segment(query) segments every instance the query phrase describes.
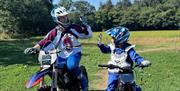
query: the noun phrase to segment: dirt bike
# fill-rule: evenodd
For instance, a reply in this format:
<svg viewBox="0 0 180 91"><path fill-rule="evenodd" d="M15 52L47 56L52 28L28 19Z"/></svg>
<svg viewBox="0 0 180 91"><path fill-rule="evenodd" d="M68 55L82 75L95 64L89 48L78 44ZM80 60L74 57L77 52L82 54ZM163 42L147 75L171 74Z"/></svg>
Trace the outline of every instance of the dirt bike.
<svg viewBox="0 0 180 91"><path fill-rule="evenodd" d="M40 64L40 70L36 73L26 82L26 86L27 88L31 88L39 84L39 89L36 91L80 91L81 87L80 82L80 80L74 77L73 76L69 70L68 70L64 61L61 62L63 67L61 68L57 68L56 63L57 58L58 54L59 53L66 49L59 50L55 49L46 51L42 48L39 52L39 50L35 50L35 54L36 53L40 52L39 53L38 59ZM51 79L51 84L50 86L46 85L44 79L46 75L50 75L49 76ZM88 79L87 73L85 68L84 66L80 66L80 68L82 72L86 77Z"/></svg>
<svg viewBox="0 0 180 91"><path fill-rule="evenodd" d="M139 67L143 69L145 67L141 65L136 65L132 68L127 67L129 68L123 68L119 66L111 64L103 64L103 65L101 64L99 65L97 66L100 67L105 67L111 69L115 69L115 68L119 69L119 73L118 71L119 76L118 81L116 86L115 91L142 91L140 87L137 85L136 86L134 74L134 69L137 67Z"/></svg>

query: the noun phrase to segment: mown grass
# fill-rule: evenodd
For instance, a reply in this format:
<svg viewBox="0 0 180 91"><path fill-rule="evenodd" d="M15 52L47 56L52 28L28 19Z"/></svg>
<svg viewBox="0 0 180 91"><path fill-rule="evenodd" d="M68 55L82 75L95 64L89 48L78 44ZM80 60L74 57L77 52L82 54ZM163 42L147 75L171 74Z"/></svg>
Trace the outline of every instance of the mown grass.
<svg viewBox="0 0 180 91"><path fill-rule="evenodd" d="M141 55L152 62L152 66L149 68L145 69L145 72L147 72L144 77L147 77L143 79L146 81L142 86L144 90L145 91L179 91L180 89L179 85L180 79L180 73L179 75L180 70L177 69L180 67L180 63L179 58L180 60L180 50L170 50L168 51L157 51L153 52L143 53ZM152 75L148 76L147 76L147 73ZM139 83L142 83L139 80L138 78Z"/></svg>
<svg viewBox="0 0 180 91"><path fill-rule="evenodd" d="M180 39L179 35L179 31L163 31L161 32L157 31L155 32L150 31L146 32L131 32L130 42L136 43L136 47L137 51L140 51L153 48L169 47L173 47L177 49L169 50L158 51L146 52L140 53L144 58L149 60L153 63L151 67L144 70L145 73L144 80L145 82L141 86L143 89L143 91L179 91L180 89L180 69L179 71L180 65L180 60L179 62L180 56L180 48L179 43ZM19 40L1 40L0 43L0 91L33 91L38 87L36 87L32 89L26 89L25 86L25 81L34 73L39 69L37 58L37 56L28 56L23 54L23 50L28 47L30 47L37 43L42 37L35 37L35 38ZM81 62L81 64L85 65L88 71L90 84L89 83L90 89L96 89L94 90L101 89L101 88L96 87L96 84L103 83L101 75L97 75L100 69L97 66L98 64L105 63L109 60L109 54L102 54L98 48L96 42L97 36L99 32L92 34L95 36L91 39L85 40L81 40L81 41L83 45L83 56ZM176 39L178 40L168 41L165 43L155 42L155 44L151 44L152 41L148 41L150 44L148 45L142 43L141 38L143 41L143 38L150 38L153 40L155 40L159 38L163 40L164 39ZM103 32L104 38L105 36L104 41L106 44L110 40L108 36L106 36ZM140 72L137 72L137 83L142 83L140 80ZM152 35L156 36L157 37L152 37ZM150 76L146 75L147 74L151 74ZM137 40L132 40L134 39L139 39Z"/></svg>

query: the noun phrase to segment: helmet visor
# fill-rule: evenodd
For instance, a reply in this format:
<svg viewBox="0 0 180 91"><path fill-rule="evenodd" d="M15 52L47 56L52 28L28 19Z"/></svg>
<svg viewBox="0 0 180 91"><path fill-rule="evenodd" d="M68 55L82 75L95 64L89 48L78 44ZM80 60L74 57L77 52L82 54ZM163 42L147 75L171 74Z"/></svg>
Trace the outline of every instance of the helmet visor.
<svg viewBox="0 0 180 91"><path fill-rule="evenodd" d="M59 16L57 17L59 22L63 24L64 25L68 24L69 22L69 20L68 15L63 15L65 16Z"/></svg>

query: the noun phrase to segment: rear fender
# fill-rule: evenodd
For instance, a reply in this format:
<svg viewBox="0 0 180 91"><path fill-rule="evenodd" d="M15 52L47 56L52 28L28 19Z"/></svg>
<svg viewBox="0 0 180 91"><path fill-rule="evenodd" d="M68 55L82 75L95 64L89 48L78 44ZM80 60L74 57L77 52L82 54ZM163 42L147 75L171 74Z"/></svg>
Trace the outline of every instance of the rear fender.
<svg viewBox="0 0 180 91"><path fill-rule="evenodd" d="M50 70L50 68L42 70L41 70L36 73L33 75L31 77L27 82L26 80L26 88L31 88L35 86L41 82L43 78L43 76L47 75Z"/></svg>

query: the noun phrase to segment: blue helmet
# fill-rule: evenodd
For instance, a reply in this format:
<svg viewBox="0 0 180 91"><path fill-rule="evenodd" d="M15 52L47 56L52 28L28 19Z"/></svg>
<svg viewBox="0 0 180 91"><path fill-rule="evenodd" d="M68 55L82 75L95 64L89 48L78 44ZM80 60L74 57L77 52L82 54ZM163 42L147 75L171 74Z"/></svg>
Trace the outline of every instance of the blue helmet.
<svg viewBox="0 0 180 91"><path fill-rule="evenodd" d="M106 33L115 39L114 42L116 45L123 44L121 43L127 42L130 35L129 30L127 28L120 26L119 27L115 27L110 29L106 31Z"/></svg>

